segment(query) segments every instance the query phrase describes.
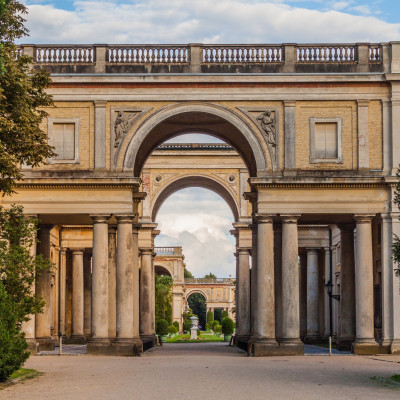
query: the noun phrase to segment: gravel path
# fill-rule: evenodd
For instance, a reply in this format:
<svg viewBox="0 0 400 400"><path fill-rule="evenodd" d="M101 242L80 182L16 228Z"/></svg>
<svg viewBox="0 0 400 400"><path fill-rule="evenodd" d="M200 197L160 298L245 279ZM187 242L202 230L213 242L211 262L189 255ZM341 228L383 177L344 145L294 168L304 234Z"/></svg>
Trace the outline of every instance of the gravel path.
<svg viewBox="0 0 400 400"><path fill-rule="evenodd" d="M376 400L391 399L400 399L400 389L387 388L380 382L369 378L374 376L385 377L400 373L400 356L388 356L365 357L357 356L318 356L255 358L248 358L244 352L221 343L199 344L170 344L147 352L141 358L91 356L83 355L76 357L66 356L62 357L52 356L31 357L25 366L45 372L44 376L0 390L0 399L37 400L58 399L73 400L88 399L105 400L116 399L152 400L179 399L257 400L334 399L372 399Z"/></svg>

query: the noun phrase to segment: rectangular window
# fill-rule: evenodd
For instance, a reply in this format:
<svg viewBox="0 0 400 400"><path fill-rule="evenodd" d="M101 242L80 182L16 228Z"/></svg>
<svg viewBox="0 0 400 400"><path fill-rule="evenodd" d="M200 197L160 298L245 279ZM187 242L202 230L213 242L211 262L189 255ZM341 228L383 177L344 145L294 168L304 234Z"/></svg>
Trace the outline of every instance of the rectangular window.
<svg viewBox="0 0 400 400"><path fill-rule="evenodd" d="M54 149L56 156L48 160L49 163L79 163L79 119L72 119L48 118L48 130L49 144L54 147Z"/></svg>
<svg viewBox="0 0 400 400"><path fill-rule="evenodd" d="M340 118L326 119L328 118L310 118L310 162L313 163L327 162L342 163L342 148L341 139L342 135L341 132L342 124Z"/></svg>
<svg viewBox="0 0 400 400"><path fill-rule="evenodd" d="M75 156L75 124L67 123L53 123L53 145L55 148L55 153L57 154L54 158L58 160L74 160Z"/></svg>

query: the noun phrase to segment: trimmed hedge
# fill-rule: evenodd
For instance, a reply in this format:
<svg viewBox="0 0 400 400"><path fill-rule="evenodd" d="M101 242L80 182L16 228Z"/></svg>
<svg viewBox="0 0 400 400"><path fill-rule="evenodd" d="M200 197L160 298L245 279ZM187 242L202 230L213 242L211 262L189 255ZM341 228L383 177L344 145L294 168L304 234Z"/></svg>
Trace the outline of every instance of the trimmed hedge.
<svg viewBox="0 0 400 400"><path fill-rule="evenodd" d="M234 331L234 325L233 320L229 318L225 318L222 322L222 333L225 335L232 335Z"/></svg>

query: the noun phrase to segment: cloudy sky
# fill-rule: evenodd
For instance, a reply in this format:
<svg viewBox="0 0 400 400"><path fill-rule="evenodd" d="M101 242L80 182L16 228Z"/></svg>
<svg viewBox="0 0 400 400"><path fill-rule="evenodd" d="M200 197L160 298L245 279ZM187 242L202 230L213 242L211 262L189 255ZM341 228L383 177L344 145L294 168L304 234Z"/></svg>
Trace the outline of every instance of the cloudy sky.
<svg viewBox="0 0 400 400"><path fill-rule="evenodd" d="M24 0L29 9L27 25L30 30L30 37L21 39L21 43L155 43L272 43L369 42L400 41L400 0L348 0L338 1L308 0L146 0L86 0L74 1L52 0ZM210 271L220 277L235 276L234 241L229 233L233 219L230 209L217 194L200 188L190 188L176 193L167 199L161 208L157 218L162 234L155 240L158 246L183 245L188 268L199 278ZM194 141L192 137L174 139L175 142ZM216 139L202 138L202 143Z"/></svg>
<svg viewBox="0 0 400 400"><path fill-rule="evenodd" d="M30 38L22 41L33 43L185 43L192 42L215 43L246 43L257 42L270 43L293 42L354 42L367 41L374 42L400 40L400 0L307 0L146 0L85 0L75 1L53 0L24 0L29 7L28 26L31 32Z"/></svg>

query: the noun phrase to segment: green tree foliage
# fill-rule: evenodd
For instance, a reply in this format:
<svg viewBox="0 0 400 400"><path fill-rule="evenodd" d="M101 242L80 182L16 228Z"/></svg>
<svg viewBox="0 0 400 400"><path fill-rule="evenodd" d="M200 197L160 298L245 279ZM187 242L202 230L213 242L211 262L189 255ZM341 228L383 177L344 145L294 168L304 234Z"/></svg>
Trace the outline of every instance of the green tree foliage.
<svg viewBox="0 0 400 400"><path fill-rule="evenodd" d="M183 331L185 332L189 332L191 327L191 322L190 317L194 316L194 315L191 309L187 309L189 310L183 314L183 321L184 319L183 326Z"/></svg>
<svg viewBox="0 0 400 400"><path fill-rule="evenodd" d="M29 320L29 315L42 312L44 301L32 293L32 287L36 276L50 269L50 262L39 255L33 258L30 253L30 249L35 243L37 231L37 220L24 215L22 206L13 206L7 210L0 206L0 280L6 292L15 304L15 309L18 323Z"/></svg>
<svg viewBox="0 0 400 400"><path fill-rule="evenodd" d="M173 327L174 325L176 329L177 331L178 333L179 331L179 327L180 329L179 324L179 322L178 321L174 321L173 323Z"/></svg>
<svg viewBox="0 0 400 400"><path fill-rule="evenodd" d="M33 70L30 66L32 59L27 56L19 55L15 44L15 40L27 35L28 31L24 26L25 19L23 17L27 12L26 6L15 0L0 0L0 191L3 195L12 193L16 181L22 179L20 168L21 164L36 166L43 162L46 158L56 155L47 142L47 136L40 128L40 123L47 114L42 108L52 105L52 98L44 91L50 85L50 75L44 70Z"/></svg>
<svg viewBox="0 0 400 400"><path fill-rule="evenodd" d="M193 279L194 277L192 273L184 267L184 278L188 278Z"/></svg>
<svg viewBox="0 0 400 400"><path fill-rule="evenodd" d="M222 333L225 335L229 335L233 334L234 329L234 325L233 320L229 318L225 318L222 322Z"/></svg>
<svg viewBox="0 0 400 400"><path fill-rule="evenodd" d="M25 340L24 333L21 332L21 326L19 320L19 313L17 308L10 295L7 294L2 282L0 280L0 382L4 381L15 371L19 369L29 356L29 352L26 351L28 346Z"/></svg>
<svg viewBox="0 0 400 400"><path fill-rule="evenodd" d="M172 325L168 327L168 333L171 335L176 334L178 332L177 328L173 325Z"/></svg>
<svg viewBox="0 0 400 400"><path fill-rule="evenodd" d="M395 271L397 276L400 276L400 238L396 235L394 235L393 250L393 258L398 267ZM400 168L399 168L396 175L398 180L396 187L394 201L400 210Z"/></svg>
<svg viewBox="0 0 400 400"><path fill-rule="evenodd" d="M167 327L172 324L172 288L173 282L172 278L168 275L155 275L155 317L156 321L162 319L166 320L168 324Z"/></svg>
<svg viewBox="0 0 400 400"><path fill-rule="evenodd" d="M228 311L224 310L222 312L222 320L228 317L229 317Z"/></svg>
<svg viewBox="0 0 400 400"><path fill-rule="evenodd" d="M199 319L199 325L204 329L206 325L206 301L203 295L199 293L194 293L188 297L188 304L190 308L193 312Z"/></svg>
<svg viewBox="0 0 400 400"><path fill-rule="evenodd" d="M210 273L205 275L204 278L207 279L217 279L217 276L214 274L210 272Z"/></svg>

